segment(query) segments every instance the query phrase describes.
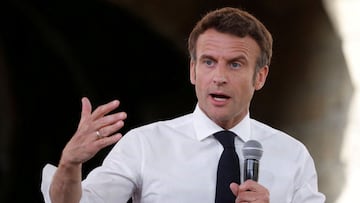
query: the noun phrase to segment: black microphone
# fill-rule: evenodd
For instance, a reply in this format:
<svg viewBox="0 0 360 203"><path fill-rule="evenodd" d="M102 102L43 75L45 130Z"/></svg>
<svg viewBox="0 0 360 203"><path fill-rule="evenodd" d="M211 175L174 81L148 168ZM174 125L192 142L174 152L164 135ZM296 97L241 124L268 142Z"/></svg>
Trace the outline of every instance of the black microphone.
<svg viewBox="0 0 360 203"><path fill-rule="evenodd" d="M242 150L244 158L244 178L243 180L245 181L249 179L256 181L258 181L259 171L259 161L262 156L263 152L262 146L258 141L254 140L248 140L244 145Z"/></svg>

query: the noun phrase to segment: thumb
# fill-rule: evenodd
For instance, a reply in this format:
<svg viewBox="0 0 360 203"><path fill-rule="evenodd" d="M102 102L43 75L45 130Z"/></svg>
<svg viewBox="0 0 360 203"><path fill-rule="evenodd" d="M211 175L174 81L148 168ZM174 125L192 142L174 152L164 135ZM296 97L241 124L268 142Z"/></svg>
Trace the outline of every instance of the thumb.
<svg viewBox="0 0 360 203"><path fill-rule="evenodd" d="M81 100L82 104L82 108L80 121L79 124L81 124L87 117L91 115L92 109L91 103L90 102L88 98L87 97L83 97Z"/></svg>
<svg viewBox="0 0 360 203"><path fill-rule="evenodd" d="M230 188L232 192L235 196L237 196L239 189L239 184L238 184L234 182L230 184Z"/></svg>

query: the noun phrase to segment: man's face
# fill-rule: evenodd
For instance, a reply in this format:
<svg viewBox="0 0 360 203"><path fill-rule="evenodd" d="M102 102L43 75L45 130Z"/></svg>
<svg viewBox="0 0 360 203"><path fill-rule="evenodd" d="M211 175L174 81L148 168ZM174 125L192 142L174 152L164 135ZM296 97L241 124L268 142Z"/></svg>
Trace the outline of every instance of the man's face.
<svg viewBox="0 0 360 203"><path fill-rule="evenodd" d="M228 129L234 126L243 119L248 112L251 100L255 90L261 89L266 79L268 71L268 66L262 67L259 72L255 72L256 61L260 54L260 49L256 41L249 37L240 38L235 36L217 32L211 28L199 36L196 47L196 51L197 60L190 62L190 77L191 83L195 85L196 94L198 99L199 107L204 111L206 115L223 128Z"/></svg>

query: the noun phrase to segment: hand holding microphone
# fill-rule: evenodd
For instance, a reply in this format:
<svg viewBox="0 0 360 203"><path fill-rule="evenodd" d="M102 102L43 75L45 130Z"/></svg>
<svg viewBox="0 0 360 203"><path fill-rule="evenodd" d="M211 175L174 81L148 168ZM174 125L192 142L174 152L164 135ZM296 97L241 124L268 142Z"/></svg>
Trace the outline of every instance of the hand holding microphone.
<svg viewBox="0 0 360 203"><path fill-rule="evenodd" d="M236 197L236 202L252 202L252 201L269 203L270 195L268 189L258 183L257 183L259 176L259 168L260 164L259 162L261 158L263 153L263 149L261 143L255 140L248 140L244 145L242 150L244 159L243 181L244 182L240 185L233 183L229 186Z"/></svg>

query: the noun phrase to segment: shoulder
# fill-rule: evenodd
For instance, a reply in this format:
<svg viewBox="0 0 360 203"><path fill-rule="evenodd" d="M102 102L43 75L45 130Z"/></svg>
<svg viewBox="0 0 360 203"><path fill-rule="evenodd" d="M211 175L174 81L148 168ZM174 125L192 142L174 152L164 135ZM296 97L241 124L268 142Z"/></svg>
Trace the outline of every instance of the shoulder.
<svg viewBox="0 0 360 203"><path fill-rule="evenodd" d="M141 149L146 151L153 149L164 149L164 146L170 146L180 142L186 140L194 134L193 124L192 119L192 114L188 114L186 115L182 115L171 119L158 121L143 125L132 129L128 131L118 143L116 147L125 149L132 148L136 151Z"/></svg>
<svg viewBox="0 0 360 203"><path fill-rule="evenodd" d="M307 149L305 145L301 141L282 130L273 127L269 125L251 118L251 130L253 135L258 139L263 142L276 148L281 148L283 152L284 151L288 151L307 152Z"/></svg>
<svg viewBox="0 0 360 203"><path fill-rule="evenodd" d="M131 135L152 136L157 136L165 134L170 132L175 133L178 131L185 131L190 129L188 128L192 128L192 114L190 113L188 114L182 115L169 119L168 119L157 121L137 127L130 130L125 134L126 136Z"/></svg>

